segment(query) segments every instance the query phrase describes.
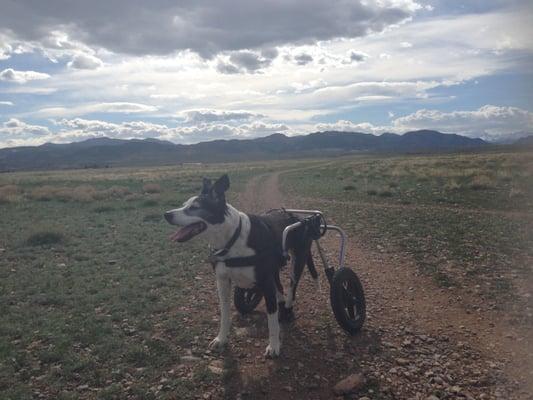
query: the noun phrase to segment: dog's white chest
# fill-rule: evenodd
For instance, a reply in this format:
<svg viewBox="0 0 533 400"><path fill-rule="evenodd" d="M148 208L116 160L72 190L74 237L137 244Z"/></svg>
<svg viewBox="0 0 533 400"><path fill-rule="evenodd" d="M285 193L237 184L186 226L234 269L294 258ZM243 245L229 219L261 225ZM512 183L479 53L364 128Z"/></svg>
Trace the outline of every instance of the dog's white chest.
<svg viewBox="0 0 533 400"><path fill-rule="evenodd" d="M241 288L250 288L254 286L256 282L255 273L255 267L252 266L248 267L228 267L224 266L225 271L233 283L237 286Z"/></svg>

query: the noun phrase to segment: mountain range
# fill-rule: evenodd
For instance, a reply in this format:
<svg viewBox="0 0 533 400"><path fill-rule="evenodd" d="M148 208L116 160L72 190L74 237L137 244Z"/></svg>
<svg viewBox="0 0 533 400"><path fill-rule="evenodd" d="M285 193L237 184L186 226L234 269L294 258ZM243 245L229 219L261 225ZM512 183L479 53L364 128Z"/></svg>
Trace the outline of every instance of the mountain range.
<svg viewBox="0 0 533 400"><path fill-rule="evenodd" d="M0 171L109 167L116 166L134 166L165 165L189 162L219 162L257 160L336 155L352 153L413 153L463 150L490 146L481 139L467 137L455 134L446 134L429 130L406 132L402 135L387 133L378 136L364 133L331 131L291 137L278 133L266 137L240 140L217 140L188 145L178 144L155 139L133 140L112 139L105 137L89 139L84 141L65 144L55 144L49 143L33 147L20 147L0 149Z"/></svg>

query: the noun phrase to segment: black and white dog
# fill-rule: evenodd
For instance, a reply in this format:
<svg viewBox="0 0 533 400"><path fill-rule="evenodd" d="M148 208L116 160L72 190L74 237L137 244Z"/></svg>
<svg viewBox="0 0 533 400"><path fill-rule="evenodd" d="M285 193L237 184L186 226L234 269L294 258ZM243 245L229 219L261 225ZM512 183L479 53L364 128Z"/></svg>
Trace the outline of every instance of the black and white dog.
<svg viewBox="0 0 533 400"><path fill-rule="evenodd" d="M312 276L316 281L317 275L310 250L312 241L303 228L294 229L287 237L287 248L292 254L290 287L285 299L278 272L285 263L282 254L282 235L284 228L298 221L297 217L283 210L274 210L260 216L247 214L236 209L226 202L225 193L230 185L228 176L224 175L213 183L208 179L204 179L201 194L188 199L181 208L168 211L164 215L168 223L182 227L170 237L173 241L185 242L195 237L204 237L214 250L211 259L216 276L221 316L219 333L210 344L210 348L223 347L227 342L230 329L230 320L231 282L241 288L257 287L264 294L268 318L269 342L264 355L272 357L280 354L280 329L278 315L290 320L297 285L306 263Z"/></svg>

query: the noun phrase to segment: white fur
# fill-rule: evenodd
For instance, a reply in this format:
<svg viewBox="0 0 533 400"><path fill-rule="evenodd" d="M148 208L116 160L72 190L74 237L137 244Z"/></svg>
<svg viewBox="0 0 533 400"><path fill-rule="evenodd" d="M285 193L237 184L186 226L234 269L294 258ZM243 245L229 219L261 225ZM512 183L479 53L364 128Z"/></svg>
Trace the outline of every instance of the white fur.
<svg viewBox="0 0 533 400"><path fill-rule="evenodd" d="M220 314L220 325L219 332L216 338L212 340L209 346L211 348L218 348L222 347L227 343L230 330L231 322L230 306L231 298L231 280L224 270L225 266L223 263L219 263L215 266L215 270L217 282L217 289L219 298Z"/></svg>
<svg viewBox="0 0 533 400"><path fill-rule="evenodd" d="M274 357L279 356L281 344L280 339L280 327L278 317L278 311L271 314L267 314L268 318L269 338L269 344L266 348L264 353L265 357Z"/></svg>
<svg viewBox="0 0 533 400"><path fill-rule="evenodd" d="M231 298L231 282L242 288L251 288L256 284L255 267L241 267L229 268L222 262L218 262L215 267L218 294L220 305L220 327L218 335L210 343L209 348L221 348L227 343L230 330L231 320L230 308ZM201 237L208 241L211 247L219 249L224 247L234 233L240 219L242 223L241 234L225 257L245 257L255 255L255 251L246 245L252 224L246 214L239 211L227 203L228 211L223 224L207 224L207 229L193 238ZM272 357L278 356L280 352L280 328L278 318L278 310L277 312L268 315L269 343L265 351L265 356ZM172 215L171 224L184 226L204 220L200 218L184 214L185 209L193 204L197 196L186 201L181 208L169 211ZM282 300L282 295L277 292L278 300Z"/></svg>

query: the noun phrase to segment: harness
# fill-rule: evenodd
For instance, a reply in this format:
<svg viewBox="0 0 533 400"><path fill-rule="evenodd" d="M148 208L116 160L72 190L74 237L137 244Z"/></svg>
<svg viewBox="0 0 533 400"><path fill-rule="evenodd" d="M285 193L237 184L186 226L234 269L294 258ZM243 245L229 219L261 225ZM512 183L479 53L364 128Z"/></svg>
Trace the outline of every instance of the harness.
<svg viewBox="0 0 533 400"><path fill-rule="evenodd" d="M281 250L277 250L272 247L262 249L261 253L250 256L238 257L224 258L228 253L239 237L242 230L242 219L239 217L239 224L235 231L230 239L222 249L215 249L209 257L208 260L214 268L217 262L224 262L227 267L237 267L254 266L266 258L271 254L279 253L279 256L282 260L282 264L285 265L287 260L281 255Z"/></svg>

